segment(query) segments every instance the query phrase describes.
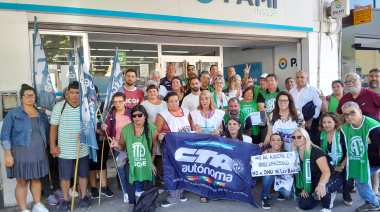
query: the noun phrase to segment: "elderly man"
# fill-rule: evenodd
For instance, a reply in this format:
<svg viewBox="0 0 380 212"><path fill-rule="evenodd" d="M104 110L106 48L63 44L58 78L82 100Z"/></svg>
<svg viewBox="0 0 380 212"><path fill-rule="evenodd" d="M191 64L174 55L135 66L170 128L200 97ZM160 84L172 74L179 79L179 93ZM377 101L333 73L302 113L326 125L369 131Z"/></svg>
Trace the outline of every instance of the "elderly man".
<svg viewBox="0 0 380 212"><path fill-rule="evenodd" d="M307 130L312 138L318 130L317 128L318 124L317 120L321 111L322 101L319 96L321 92L320 90L309 84L308 81L309 80L308 73L302 70L296 73L296 86L288 92L292 95L294 100L296 108L303 113L304 118L306 122L305 125L306 130ZM314 110L311 108L315 108Z"/></svg>
<svg viewBox="0 0 380 212"><path fill-rule="evenodd" d="M292 88L294 88L296 84L294 78L290 77L288 77L285 81L286 90L289 92Z"/></svg>
<svg viewBox="0 0 380 212"><path fill-rule="evenodd" d="M347 179L353 178L360 196L366 203L355 210L359 212L368 211L376 211L380 209L379 203L375 193L374 193L370 184L370 176L380 169L380 140L378 139L380 136L380 123L373 119L363 115L362 111L357 103L350 101L344 104L341 108L343 113L342 115L346 122L342 127L342 133L343 133L347 149Z"/></svg>
<svg viewBox="0 0 380 212"><path fill-rule="evenodd" d="M268 74L266 77L266 83L267 89L262 91L258 94L257 100L258 108L259 111L266 111L267 115L269 116L269 115L275 107L275 103L277 95L281 90L278 87L278 83L277 76L274 74Z"/></svg>
<svg viewBox="0 0 380 212"><path fill-rule="evenodd" d="M369 72L369 79L368 77L369 89L370 89L379 93L380 93L380 70L375 68L376 69L371 69Z"/></svg>
<svg viewBox="0 0 380 212"><path fill-rule="evenodd" d="M157 70L155 70L150 73L150 81L149 79L145 87L143 88L144 94L144 99L146 99L147 95L146 87L150 85L150 84L154 84L154 85L158 86L159 91L159 95L160 99L164 99L162 98L165 97L168 92L165 86L164 85L160 85L160 72ZM153 81L157 82L155 83L151 82Z"/></svg>
<svg viewBox="0 0 380 212"><path fill-rule="evenodd" d="M263 91L267 89L266 82L266 78L268 74L266 73L265 73L260 76L260 80L259 82L260 86L255 86L254 91L254 99L257 101L258 94L262 91Z"/></svg>
<svg viewBox="0 0 380 212"><path fill-rule="evenodd" d="M347 102L352 101L358 104L361 110L364 115L369 116L373 118L380 119L380 94L376 92L366 88L362 88L361 84L361 80L359 75L355 73L348 73L345 78L345 83L348 93L346 94L340 99L337 110L337 114L342 114L342 110L341 107Z"/></svg>
<svg viewBox="0 0 380 212"><path fill-rule="evenodd" d="M169 65L167 68L166 72L167 76L165 78L161 79L161 81L160 85L162 85L166 87L167 91L172 91L171 82L171 81L174 77L176 72L176 69L174 65Z"/></svg>
<svg viewBox="0 0 380 212"><path fill-rule="evenodd" d="M227 128L227 121L231 116L236 117L238 117L241 121L242 127L241 127L244 131L245 134L249 136L251 135L252 124L251 119L248 112L242 109L240 109L240 103L238 99L239 98L233 97L228 102L228 109L226 112L226 114L223 119L223 129L226 130Z"/></svg>

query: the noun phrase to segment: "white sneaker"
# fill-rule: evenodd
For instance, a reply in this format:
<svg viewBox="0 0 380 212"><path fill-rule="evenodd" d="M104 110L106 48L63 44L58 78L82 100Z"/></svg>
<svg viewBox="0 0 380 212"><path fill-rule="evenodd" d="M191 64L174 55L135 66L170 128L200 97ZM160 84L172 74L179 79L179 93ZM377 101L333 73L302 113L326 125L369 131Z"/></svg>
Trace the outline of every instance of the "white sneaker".
<svg viewBox="0 0 380 212"><path fill-rule="evenodd" d="M72 197L73 195L73 188L72 186L69 190L69 196ZM75 197L78 197L79 195L77 191L75 191Z"/></svg>
<svg viewBox="0 0 380 212"><path fill-rule="evenodd" d="M124 194L124 202L127 203L129 202L129 199L128 194Z"/></svg>
<svg viewBox="0 0 380 212"><path fill-rule="evenodd" d="M31 211L27 209L23 211L21 212L31 212Z"/></svg>
<svg viewBox="0 0 380 212"><path fill-rule="evenodd" d="M323 209L319 211L321 212L331 212L331 210L330 209L323 208Z"/></svg>
<svg viewBox="0 0 380 212"><path fill-rule="evenodd" d="M35 204L32 210L32 212L49 212L49 211L42 203L38 203L36 204Z"/></svg>
<svg viewBox="0 0 380 212"><path fill-rule="evenodd" d="M143 192L144 191L140 192L137 192L136 190L135 195L136 197L140 197Z"/></svg>
<svg viewBox="0 0 380 212"><path fill-rule="evenodd" d="M158 190L159 194L160 194L164 192L164 189L160 189Z"/></svg>

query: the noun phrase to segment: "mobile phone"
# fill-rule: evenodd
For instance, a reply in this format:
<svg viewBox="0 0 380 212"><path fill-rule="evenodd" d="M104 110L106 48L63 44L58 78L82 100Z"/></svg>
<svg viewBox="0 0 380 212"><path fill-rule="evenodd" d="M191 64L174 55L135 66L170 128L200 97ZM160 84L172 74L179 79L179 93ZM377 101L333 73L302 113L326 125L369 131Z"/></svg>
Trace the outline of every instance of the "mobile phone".
<svg viewBox="0 0 380 212"><path fill-rule="evenodd" d="M319 192L314 191L316 192L312 193L312 195L315 200L319 200L318 193Z"/></svg>

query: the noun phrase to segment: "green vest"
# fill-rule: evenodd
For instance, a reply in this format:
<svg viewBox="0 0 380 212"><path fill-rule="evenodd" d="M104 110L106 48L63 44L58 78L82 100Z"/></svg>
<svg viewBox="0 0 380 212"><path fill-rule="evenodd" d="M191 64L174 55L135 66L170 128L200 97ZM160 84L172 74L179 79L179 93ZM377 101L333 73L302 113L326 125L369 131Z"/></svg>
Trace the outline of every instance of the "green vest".
<svg viewBox="0 0 380 212"><path fill-rule="evenodd" d="M140 137L134 136L133 123L126 125L122 130L123 135L126 143L126 149L128 154L130 170L129 173L129 183L133 183L135 181L142 181L147 180L152 181L152 173L151 168L152 164L151 160L152 144L152 139L157 126L149 122L148 124L149 128L148 134L149 138L150 145L149 143L150 150L148 147L147 142L144 131Z"/></svg>
<svg viewBox="0 0 380 212"><path fill-rule="evenodd" d="M261 87L259 86L255 86L254 89L254 100L258 101L257 100L258 95L260 92Z"/></svg>
<svg viewBox="0 0 380 212"><path fill-rule="evenodd" d="M380 126L380 123L373 119L365 116L363 116L364 120L360 128L356 129L352 128L350 124L346 123L342 126L342 131L344 135L345 141L347 148L347 170L348 172L347 179L352 178L360 178L360 183L368 183L370 179L370 174L367 148L370 141L368 137L371 130L379 126Z"/></svg>
<svg viewBox="0 0 380 212"><path fill-rule="evenodd" d="M242 109L248 112L249 113L253 112L257 112L258 110L258 108L256 100L252 100L251 102L240 102L240 105L241 109ZM251 135L256 135L254 136L258 135L260 131L258 126L252 126L251 133ZM250 118L249 116L248 118Z"/></svg>
<svg viewBox="0 0 380 212"><path fill-rule="evenodd" d="M260 92L263 96L265 100L265 104L264 107L266 111L268 116L269 116L273 109L274 109L276 101L276 98L279 92L283 90L277 88L277 90L276 91L272 93L268 93L267 90L260 91Z"/></svg>
<svg viewBox="0 0 380 212"><path fill-rule="evenodd" d="M248 112L242 109L240 109L239 118L241 122L242 126L243 133L244 135L245 127L245 120L248 118L250 118ZM230 117L229 111L227 108L227 115L223 116L224 122L227 128L227 121Z"/></svg>
<svg viewBox="0 0 380 212"><path fill-rule="evenodd" d="M380 89L376 91L378 92L379 93L380 93Z"/></svg>
<svg viewBox="0 0 380 212"><path fill-rule="evenodd" d="M339 104L339 100L336 99L334 95L331 95L331 99L330 97L328 108L329 112L334 112L332 113L336 114L336 111Z"/></svg>

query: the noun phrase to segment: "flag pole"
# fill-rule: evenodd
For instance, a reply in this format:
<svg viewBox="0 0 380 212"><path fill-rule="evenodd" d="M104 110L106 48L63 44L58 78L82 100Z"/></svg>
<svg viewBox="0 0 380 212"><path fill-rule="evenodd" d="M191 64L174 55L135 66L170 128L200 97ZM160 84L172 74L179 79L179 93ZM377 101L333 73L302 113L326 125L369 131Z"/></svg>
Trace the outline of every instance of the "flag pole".
<svg viewBox="0 0 380 212"><path fill-rule="evenodd" d="M53 185L51 176L51 172L49 168L48 178L49 176L49 181L50 189L53 189ZM47 150L45 151L46 155L49 165L50 168L49 156Z"/></svg>
<svg viewBox="0 0 380 212"><path fill-rule="evenodd" d="M76 187L77 176L78 166L79 158L80 146L81 142L79 138L78 144L78 148L76 162L75 171L74 180L73 191L72 200L71 207L71 211L73 211L75 197Z"/></svg>
<svg viewBox="0 0 380 212"><path fill-rule="evenodd" d="M101 194L102 182L103 168L102 170L103 166L103 160L104 148L105 138L104 136L102 146L101 161L100 177L99 190L99 198L98 205L100 205L101 199ZM96 173L95 176L96 178Z"/></svg>

